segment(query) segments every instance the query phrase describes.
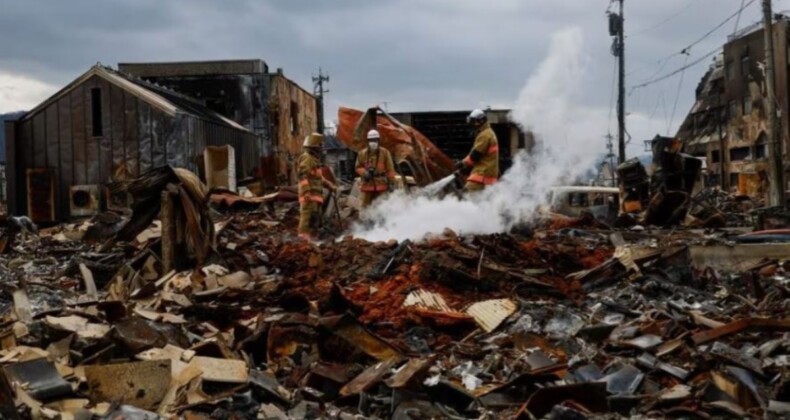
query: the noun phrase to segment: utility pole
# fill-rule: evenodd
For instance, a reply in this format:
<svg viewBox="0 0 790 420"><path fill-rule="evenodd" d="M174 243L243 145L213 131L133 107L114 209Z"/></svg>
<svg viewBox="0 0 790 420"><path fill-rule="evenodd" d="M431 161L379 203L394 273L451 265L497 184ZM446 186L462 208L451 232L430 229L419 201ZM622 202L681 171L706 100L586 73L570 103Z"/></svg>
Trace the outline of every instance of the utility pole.
<svg viewBox="0 0 790 420"><path fill-rule="evenodd" d="M318 130L319 133L323 134L325 129L324 122L324 94L330 91L324 89L324 82L329 82L329 75L321 71L323 70L319 67L318 76L313 76L312 80L314 84L314 94L317 99L317 108Z"/></svg>
<svg viewBox="0 0 790 420"><path fill-rule="evenodd" d="M768 140L771 147L771 184L769 197L771 206L785 206L783 156L783 138L780 134L781 131L778 126L775 90L775 64L773 42L773 21L771 0L763 0L764 41L765 45L765 64L768 118Z"/></svg>
<svg viewBox="0 0 790 420"><path fill-rule="evenodd" d="M723 192L729 190L729 181L725 173L725 151L728 150L725 146L725 139L723 135L722 128L726 121L726 108L722 107L717 116L717 125L719 145L719 184Z"/></svg>
<svg viewBox="0 0 790 420"><path fill-rule="evenodd" d="M610 133L605 136L607 140L607 153L604 161L608 163L611 173L611 186L616 188L616 175L617 177L616 165L614 164L616 155L614 153L614 148L613 137Z"/></svg>
<svg viewBox="0 0 790 420"><path fill-rule="evenodd" d="M624 34L624 0L617 0L619 4L619 14L609 12L609 28L610 36L614 37L612 48L612 53L618 58L618 96L617 107L618 129L618 164L622 163L626 160L625 147L625 57Z"/></svg>

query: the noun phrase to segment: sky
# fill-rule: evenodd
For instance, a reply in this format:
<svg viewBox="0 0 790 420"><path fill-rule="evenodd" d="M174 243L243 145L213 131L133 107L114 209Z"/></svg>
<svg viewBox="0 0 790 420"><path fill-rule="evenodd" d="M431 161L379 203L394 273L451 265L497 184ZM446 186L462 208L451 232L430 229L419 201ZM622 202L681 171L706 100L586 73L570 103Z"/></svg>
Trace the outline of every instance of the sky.
<svg viewBox="0 0 790 420"><path fill-rule="evenodd" d="M329 73L326 119L335 119L338 106L364 108L378 104L390 111L463 110L479 107L512 108L528 78L547 55L552 34L574 27L582 31L583 78L568 122L583 126L566 133L539 133L555 142L568 135L589 137L589 142L599 142L603 153L606 133L616 134L613 94L614 63L606 15L610 0L310 0L115 0L25 1L0 0L0 112L30 109L98 62L115 67L118 62L203 60L263 58L272 70L282 68L287 76L309 90L319 67ZM658 134L674 134L693 103L695 88L712 59L706 60L662 82L637 90L630 87L670 72L720 47L734 30L757 22L761 17L760 0L625 0L627 115L627 129L632 138L628 148L629 155L644 153L643 142ZM751 1L738 20L733 18L690 48L688 57L679 53ZM790 0L774 0L774 12L790 9Z"/></svg>

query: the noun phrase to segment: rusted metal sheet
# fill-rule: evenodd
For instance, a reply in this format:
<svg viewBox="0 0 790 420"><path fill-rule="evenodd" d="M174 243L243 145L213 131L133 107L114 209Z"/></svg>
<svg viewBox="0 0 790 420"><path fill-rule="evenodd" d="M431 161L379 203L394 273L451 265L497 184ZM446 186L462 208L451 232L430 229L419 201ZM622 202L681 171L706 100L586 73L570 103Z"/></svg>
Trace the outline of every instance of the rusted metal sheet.
<svg viewBox="0 0 790 420"><path fill-rule="evenodd" d="M365 135L368 129L376 128L380 132L381 138L381 145L391 152L396 165L407 165L420 185L426 185L434 181L445 177L453 172L453 162L423 135L413 128L403 124L385 114L376 115L378 108L372 108L365 112L348 108L340 107L338 111L338 120L337 137L351 149L358 152L367 146Z"/></svg>
<svg viewBox="0 0 790 420"><path fill-rule="evenodd" d="M413 384L423 376L434 361L433 357L425 359L411 359L397 370L394 375L385 381L386 385L392 388L403 388Z"/></svg>
<svg viewBox="0 0 790 420"><path fill-rule="evenodd" d="M28 215L35 223L55 221L55 180L53 171L48 168L39 168L37 169L28 169L26 182L28 193L27 201Z"/></svg>
<svg viewBox="0 0 790 420"><path fill-rule="evenodd" d="M366 329L357 321L353 317L343 316L333 327L333 332L368 355L382 361L398 361L403 358L402 354L391 345Z"/></svg>
<svg viewBox="0 0 790 420"><path fill-rule="evenodd" d="M736 334L747 330L752 331L772 331L785 332L790 331L790 319L780 319L782 320L763 318L747 318L735 321L723 326L692 335L691 340L697 345L701 345L729 335Z"/></svg>
<svg viewBox="0 0 790 420"><path fill-rule="evenodd" d="M340 396L346 396L355 395L364 392L382 380L385 375L395 366L396 362L392 360L383 361L373 365L364 371L343 387L340 391Z"/></svg>

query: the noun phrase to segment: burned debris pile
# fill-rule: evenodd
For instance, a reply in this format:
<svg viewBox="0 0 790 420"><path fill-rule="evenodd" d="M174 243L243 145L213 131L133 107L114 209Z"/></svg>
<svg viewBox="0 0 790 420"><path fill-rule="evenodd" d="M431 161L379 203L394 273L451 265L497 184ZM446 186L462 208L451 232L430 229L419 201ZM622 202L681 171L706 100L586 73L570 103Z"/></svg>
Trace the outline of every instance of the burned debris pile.
<svg viewBox="0 0 790 420"><path fill-rule="evenodd" d="M266 198L245 198L226 192L209 192L189 174L167 168L124 186L136 200L131 214L105 214L80 224L63 225L20 236L0 259L2 327L0 334L0 415L4 418L187 418L191 419L264 418L614 418L631 416L708 418L737 417L783 418L790 412L790 279L786 244L745 254L726 232L610 230L592 218L551 218L511 233L461 237L452 231L420 241L370 243L350 236L316 245L294 236L298 207L286 190Z"/></svg>

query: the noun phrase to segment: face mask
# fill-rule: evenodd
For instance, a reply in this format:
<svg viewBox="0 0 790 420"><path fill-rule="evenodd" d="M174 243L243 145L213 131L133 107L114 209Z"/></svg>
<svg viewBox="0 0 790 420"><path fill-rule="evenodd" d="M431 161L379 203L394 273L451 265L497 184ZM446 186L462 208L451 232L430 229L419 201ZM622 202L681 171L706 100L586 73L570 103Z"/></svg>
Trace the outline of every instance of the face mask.
<svg viewBox="0 0 790 420"><path fill-rule="evenodd" d="M373 150L377 150L378 148L378 142L369 142L368 144L370 149Z"/></svg>

